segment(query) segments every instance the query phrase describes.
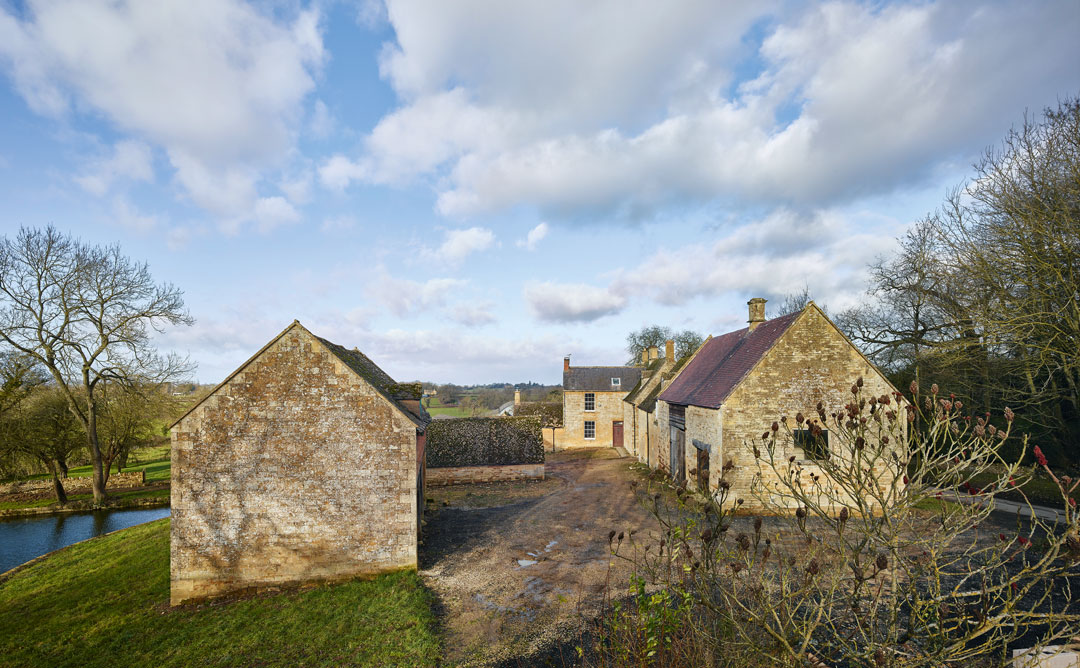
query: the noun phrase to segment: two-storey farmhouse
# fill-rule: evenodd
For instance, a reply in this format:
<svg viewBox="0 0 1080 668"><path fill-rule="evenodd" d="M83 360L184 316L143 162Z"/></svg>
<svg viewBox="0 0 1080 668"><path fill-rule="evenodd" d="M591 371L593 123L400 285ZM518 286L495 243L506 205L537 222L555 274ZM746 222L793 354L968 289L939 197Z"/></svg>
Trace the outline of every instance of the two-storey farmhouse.
<svg viewBox="0 0 1080 668"><path fill-rule="evenodd" d="M640 380L641 368L633 366L588 366L572 367L568 356L564 361L563 384L563 431L559 443L559 447L624 446L624 417L623 398Z"/></svg>
<svg viewBox="0 0 1080 668"><path fill-rule="evenodd" d="M418 529L424 498L424 432L430 418L421 406L419 384L398 384L359 350L345 348L318 337L295 321L239 368L172 426L171 603L234 591L305 580L330 580L416 566Z"/></svg>

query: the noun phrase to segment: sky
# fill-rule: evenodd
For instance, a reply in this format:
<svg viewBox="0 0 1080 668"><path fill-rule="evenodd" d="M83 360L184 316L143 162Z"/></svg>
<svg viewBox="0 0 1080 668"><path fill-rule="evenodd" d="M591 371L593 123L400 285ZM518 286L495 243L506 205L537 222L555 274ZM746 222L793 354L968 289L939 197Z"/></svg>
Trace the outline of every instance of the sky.
<svg viewBox="0 0 1080 668"><path fill-rule="evenodd" d="M93 244L119 244L129 257L148 263L155 279L181 287L195 324L156 334L158 348L191 356L199 382L219 382L294 320L342 346L357 346L399 381L559 383L565 354L576 364L622 364L627 333L652 323L714 335L744 326L750 297L767 297L771 308L804 288L834 313L866 300L866 266L972 173L971 165L1022 119L1080 91L1080 1L755 2L603 0L378 2L195 0L0 0L0 235L49 224Z"/></svg>

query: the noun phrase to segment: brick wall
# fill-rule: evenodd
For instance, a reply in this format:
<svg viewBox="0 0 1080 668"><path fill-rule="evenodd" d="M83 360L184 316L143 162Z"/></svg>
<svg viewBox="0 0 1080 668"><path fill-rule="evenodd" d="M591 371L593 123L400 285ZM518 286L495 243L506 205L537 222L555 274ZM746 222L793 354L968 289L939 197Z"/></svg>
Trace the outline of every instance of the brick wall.
<svg viewBox="0 0 1080 668"><path fill-rule="evenodd" d="M520 480L544 480L545 464L526 464L524 465L477 466L442 468L428 468L427 473L427 486L432 487L472 483L501 482Z"/></svg>
<svg viewBox="0 0 1080 668"><path fill-rule="evenodd" d="M612 443L612 421L624 420L623 403L626 392L595 392L595 411L585 412L584 407L584 391L564 391L563 433L560 440L556 444L556 448L573 447L610 447ZM595 439L588 440L584 438L584 421L594 421L596 425ZM627 430L624 422L624 446L627 442Z"/></svg>
<svg viewBox="0 0 1080 668"><path fill-rule="evenodd" d="M171 555L172 603L236 590L302 580L331 580L417 565L417 433L413 423L297 324L274 342L173 429Z"/></svg>

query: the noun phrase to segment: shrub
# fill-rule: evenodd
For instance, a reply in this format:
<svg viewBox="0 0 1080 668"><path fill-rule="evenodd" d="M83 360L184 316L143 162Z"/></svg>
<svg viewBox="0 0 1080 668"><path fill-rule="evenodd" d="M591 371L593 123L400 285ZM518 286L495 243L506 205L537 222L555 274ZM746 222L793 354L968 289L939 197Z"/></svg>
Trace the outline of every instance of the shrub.
<svg viewBox="0 0 1080 668"><path fill-rule="evenodd" d="M427 466L431 468L473 466L530 464L544 463L545 459L540 420L535 417L476 417L432 421L427 428L426 452Z"/></svg>
<svg viewBox="0 0 1080 668"><path fill-rule="evenodd" d="M631 560L649 589L636 585L629 602L638 612L610 609L597 651L604 665L837 665L927 667L1005 664L1013 647L1041 647L1078 636L1080 612L1072 602L1071 585L1080 574L1080 521L1070 496L1080 482L1054 475L1038 447L1032 453L1058 488L1062 522L1018 518L1010 531L984 529L999 492L1021 489L1030 471L1000 457L1001 444L1016 439L1022 456L1029 444L1010 433L1014 416L1007 408L999 417L964 415L962 403L933 389L923 394L913 383L910 396L866 397L857 382L845 407L818 405L817 418L797 420L831 432L830 455L813 474L779 453L793 439L789 420L763 417L763 437L747 445L779 481L777 489L758 486L759 501L777 511L796 510L779 518L738 517L723 478L716 492L702 495L678 487L670 504L651 481L640 497L663 528L657 541L618 540L611 544L613 555ZM657 599L680 613L664 617L668 626L654 641ZM970 482L975 474L992 479L978 488ZM650 589L663 597L642 597Z"/></svg>

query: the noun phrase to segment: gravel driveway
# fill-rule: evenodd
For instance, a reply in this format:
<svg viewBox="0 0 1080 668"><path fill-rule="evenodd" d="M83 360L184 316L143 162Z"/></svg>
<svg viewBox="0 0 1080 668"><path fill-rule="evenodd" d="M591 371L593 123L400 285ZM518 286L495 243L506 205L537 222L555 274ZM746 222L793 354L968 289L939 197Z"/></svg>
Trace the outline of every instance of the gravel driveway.
<svg viewBox="0 0 1080 668"><path fill-rule="evenodd" d="M545 475L563 482L543 496L489 508L440 508L428 518L421 555L421 574L439 599L446 634L447 662L452 665L562 665L561 657L571 660L582 620L597 612L608 577L616 594L625 592L630 572L624 562L615 559L609 569L608 532L655 530L655 522L637 504L629 482L633 477L627 469L634 460L622 457L612 448L565 451L549 456Z"/></svg>

